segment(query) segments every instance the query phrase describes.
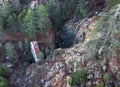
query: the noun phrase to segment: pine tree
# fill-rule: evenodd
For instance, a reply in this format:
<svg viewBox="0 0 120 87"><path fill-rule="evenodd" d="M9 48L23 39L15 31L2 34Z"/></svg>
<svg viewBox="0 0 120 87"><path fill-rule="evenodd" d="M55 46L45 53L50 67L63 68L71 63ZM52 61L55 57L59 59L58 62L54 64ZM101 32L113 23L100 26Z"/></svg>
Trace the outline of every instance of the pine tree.
<svg viewBox="0 0 120 87"><path fill-rule="evenodd" d="M8 43L6 43L5 46L6 55L10 58L13 58L16 54L16 53L12 44Z"/></svg>
<svg viewBox="0 0 120 87"><path fill-rule="evenodd" d="M75 13L75 17L79 18L80 19L84 17L88 16L88 11L86 7L85 1L84 0L80 0L80 1L77 7L76 8Z"/></svg>
<svg viewBox="0 0 120 87"><path fill-rule="evenodd" d="M0 37L3 33L3 18L0 12Z"/></svg>
<svg viewBox="0 0 120 87"><path fill-rule="evenodd" d="M31 37L35 36L36 30L36 26L35 22L36 24L35 17L35 12L30 8L29 8L25 16L24 21L23 27L24 29L22 31L26 36Z"/></svg>
<svg viewBox="0 0 120 87"><path fill-rule="evenodd" d="M36 16L35 14L36 19L36 23L38 31L39 32L42 34L50 27L50 22L48 13L46 9L43 5L39 5L36 9L35 12Z"/></svg>
<svg viewBox="0 0 120 87"><path fill-rule="evenodd" d="M18 26L20 29L21 34L24 28L24 19L26 15L26 10L23 10L23 11L19 13L18 18Z"/></svg>
<svg viewBox="0 0 120 87"><path fill-rule="evenodd" d="M11 14L6 21L7 21L7 27L8 27L10 32L15 33L19 30L17 29L18 23L17 16L14 12L12 16Z"/></svg>
<svg viewBox="0 0 120 87"><path fill-rule="evenodd" d="M7 1L5 0L2 5L1 10L3 12L1 12L4 18L7 19L9 16L10 15L13 13L13 8L11 4Z"/></svg>
<svg viewBox="0 0 120 87"><path fill-rule="evenodd" d="M21 9L20 0L12 0L12 2L13 10L18 13L20 10Z"/></svg>
<svg viewBox="0 0 120 87"><path fill-rule="evenodd" d="M25 38L24 43L24 50L26 54L29 50L30 46L29 42L27 38Z"/></svg>

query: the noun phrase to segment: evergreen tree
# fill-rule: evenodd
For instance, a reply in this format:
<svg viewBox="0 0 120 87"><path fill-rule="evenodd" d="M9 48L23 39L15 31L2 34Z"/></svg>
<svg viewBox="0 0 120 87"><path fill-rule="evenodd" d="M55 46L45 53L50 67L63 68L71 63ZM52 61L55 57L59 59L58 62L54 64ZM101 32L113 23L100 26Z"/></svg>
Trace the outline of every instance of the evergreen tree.
<svg viewBox="0 0 120 87"><path fill-rule="evenodd" d="M36 9L35 12L36 16L35 14L36 19L36 23L38 31L39 32L42 34L42 32L43 34L45 30L46 32L46 28L47 30L50 26L50 22L47 10L46 9L43 5L39 5Z"/></svg>
<svg viewBox="0 0 120 87"><path fill-rule="evenodd" d="M20 29L20 31L21 33L23 28L24 30L24 19L26 14L26 10L24 10L21 12L20 13L18 16L18 26Z"/></svg>
<svg viewBox="0 0 120 87"><path fill-rule="evenodd" d="M13 8L11 4L7 1L5 0L2 5L1 10L3 12L1 12L4 18L7 19L9 16L10 15L13 13Z"/></svg>
<svg viewBox="0 0 120 87"><path fill-rule="evenodd" d="M17 17L15 13L12 14L14 15L10 15L7 20L7 26L10 30L10 32L14 33L18 32L17 31L18 22Z"/></svg>
<svg viewBox="0 0 120 87"><path fill-rule="evenodd" d="M6 43L5 46L6 55L10 58L13 58L14 57L16 53L12 44L8 43Z"/></svg>
<svg viewBox="0 0 120 87"><path fill-rule="evenodd" d="M0 12L0 37L3 33L3 18Z"/></svg>
<svg viewBox="0 0 120 87"><path fill-rule="evenodd" d="M29 42L27 38L25 38L24 43L24 49L25 53L28 53L30 46Z"/></svg>
<svg viewBox="0 0 120 87"><path fill-rule="evenodd" d="M80 0L80 1L77 7L76 6L75 17L82 19L81 18L88 16L88 11L86 7L85 1L84 0Z"/></svg>
<svg viewBox="0 0 120 87"><path fill-rule="evenodd" d="M56 30L58 29L62 29L62 28L66 22L67 14L67 8L66 3L60 2L57 0L54 0L50 1L47 5L47 9L52 20L54 26Z"/></svg>
<svg viewBox="0 0 120 87"><path fill-rule="evenodd" d="M29 8L25 16L24 21L23 27L24 29L22 31L26 36L31 37L35 36L36 30L36 24L34 23L36 23L35 19L35 15L34 11L30 8Z"/></svg>
<svg viewBox="0 0 120 87"><path fill-rule="evenodd" d="M20 1L18 0L12 0L13 10L18 13L19 12L21 8Z"/></svg>

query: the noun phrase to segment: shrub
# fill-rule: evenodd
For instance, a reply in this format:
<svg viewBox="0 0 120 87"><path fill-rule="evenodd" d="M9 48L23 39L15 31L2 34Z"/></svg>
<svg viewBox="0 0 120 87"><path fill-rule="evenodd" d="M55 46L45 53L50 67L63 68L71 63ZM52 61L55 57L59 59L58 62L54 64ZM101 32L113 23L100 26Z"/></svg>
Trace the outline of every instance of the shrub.
<svg viewBox="0 0 120 87"><path fill-rule="evenodd" d="M85 0L80 0L80 1L76 9L75 13L75 17L79 18L80 19L84 17L88 16L88 11L85 4Z"/></svg>
<svg viewBox="0 0 120 87"><path fill-rule="evenodd" d="M30 46L30 44L27 38L25 38L24 43L24 51L26 54L29 50Z"/></svg>
<svg viewBox="0 0 120 87"><path fill-rule="evenodd" d="M30 8L29 8L25 16L24 20L23 24L24 22L23 26L24 24L23 28L24 28L22 32L26 35L26 36L31 37L35 36L36 30L36 28L35 21L36 23L35 19L35 15L34 11Z"/></svg>
<svg viewBox="0 0 120 87"><path fill-rule="evenodd" d="M1 12L4 18L7 19L9 16L10 15L13 13L13 8L11 4L6 0L4 0L1 8Z"/></svg>
<svg viewBox="0 0 120 87"><path fill-rule="evenodd" d="M2 77L0 77L0 87L8 87L6 79Z"/></svg>
<svg viewBox="0 0 120 87"><path fill-rule="evenodd" d="M72 85L79 85L86 81L87 78L86 73L84 70L77 70L76 72L72 73L72 74L69 80L68 81L69 84Z"/></svg>
<svg viewBox="0 0 120 87"><path fill-rule="evenodd" d="M6 55L11 58L13 58L16 54L15 49L14 51L14 46L12 44L8 43L6 43L5 46Z"/></svg>
<svg viewBox="0 0 120 87"><path fill-rule="evenodd" d="M23 50L23 44L20 40L18 43L18 47L22 52Z"/></svg>
<svg viewBox="0 0 120 87"><path fill-rule="evenodd" d="M10 32L15 33L18 31L17 26L18 26L17 21L18 23L17 16L14 12L12 15L10 15L6 21L7 22L7 26L10 30L9 29Z"/></svg>
<svg viewBox="0 0 120 87"><path fill-rule="evenodd" d="M103 83L100 83L95 86L97 87L105 87Z"/></svg>
<svg viewBox="0 0 120 87"><path fill-rule="evenodd" d="M12 0L12 2L11 2L13 6L14 11L18 13L19 13L20 9L21 9L20 0Z"/></svg>
<svg viewBox="0 0 120 87"><path fill-rule="evenodd" d="M0 36L4 35L3 34L3 29L4 31L3 26L3 18L1 14L0 15Z"/></svg>
<svg viewBox="0 0 120 87"><path fill-rule="evenodd" d="M78 4L78 0L71 0L67 5L66 3L67 7L67 13L68 17L70 17L71 18L75 12L75 10Z"/></svg>
<svg viewBox="0 0 120 87"><path fill-rule="evenodd" d="M3 65L3 66L0 67L0 76L4 76L7 72L8 71L7 67Z"/></svg>
<svg viewBox="0 0 120 87"><path fill-rule="evenodd" d="M54 50L54 54L53 52L54 56L58 56L60 54L58 50Z"/></svg>
<svg viewBox="0 0 120 87"><path fill-rule="evenodd" d="M20 29L21 34L22 33L24 29L24 25L25 27L24 23L24 19L26 14L26 10L24 10L20 12L18 16L18 25Z"/></svg>
<svg viewBox="0 0 120 87"><path fill-rule="evenodd" d="M53 0L51 1L47 4L47 10L48 10L50 16L53 23L53 24L56 30L62 28L65 23L64 22L66 21L64 20L65 18L66 17L65 12L64 12L65 8L64 7L65 7L65 4L62 3L60 4L60 2L58 0ZM63 5L61 6L61 5ZM64 9L63 9L64 8ZM64 20L64 21L63 21Z"/></svg>
<svg viewBox="0 0 120 87"><path fill-rule="evenodd" d="M105 73L103 76L104 80L107 81L108 81L110 77L109 73Z"/></svg>
<svg viewBox="0 0 120 87"><path fill-rule="evenodd" d="M45 60L44 59L44 53L43 52L39 52L38 57L40 60L41 61Z"/></svg>
<svg viewBox="0 0 120 87"><path fill-rule="evenodd" d="M37 32L38 33L39 33L43 34L50 26L51 25L50 22L46 8L42 5L38 5L40 6L36 6L38 7L34 10L33 11L30 7L28 10L25 15L25 17L23 21L22 28L23 28L22 31L26 36L31 37L35 36ZM22 13L19 17L19 21L21 25L21 23L23 18L21 17L24 17L24 13Z"/></svg>

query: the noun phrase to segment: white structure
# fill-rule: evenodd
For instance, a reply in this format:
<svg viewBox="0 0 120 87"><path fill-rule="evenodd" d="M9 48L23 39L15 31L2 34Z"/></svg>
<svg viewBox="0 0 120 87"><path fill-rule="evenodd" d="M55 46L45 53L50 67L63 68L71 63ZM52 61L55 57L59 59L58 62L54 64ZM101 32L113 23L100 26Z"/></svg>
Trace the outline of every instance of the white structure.
<svg viewBox="0 0 120 87"><path fill-rule="evenodd" d="M35 60L35 62L39 62L40 60L38 57L38 53L39 55L40 51L37 41L32 41L34 42L30 42L31 47L31 51L33 56Z"/></svg>

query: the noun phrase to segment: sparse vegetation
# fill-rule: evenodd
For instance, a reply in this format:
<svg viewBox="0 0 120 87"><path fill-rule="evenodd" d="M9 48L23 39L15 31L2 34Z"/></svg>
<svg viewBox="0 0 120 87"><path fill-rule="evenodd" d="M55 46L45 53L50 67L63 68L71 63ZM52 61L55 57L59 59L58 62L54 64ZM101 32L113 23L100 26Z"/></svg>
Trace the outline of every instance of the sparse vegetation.
<svg viewBox="0 0 120 87"><path fill-rule="evenodd" d="M110 11L102 15L101 19L98 22L97 28L93 31L93 38L95 39L93 39L88 42L86 47L90 47L86 49L89 49L90 49L92 53L93 50L93 53L97 53L99 57L100 54L101 55L105 57L103 58L107 58L112 57L117 55L116 52L116 50L115 49L120 47L120 43L119 45L120 40L117 37L117 36L120 31L119 24L120 21L119 18L120 20L119 16L120 18L119 12L120 12L119 8L120 8L117 4L116 8L114 8L114 11L110 10ZM97 36L99 34L102 36ZM89 50L87 51L91 52Z"/></svg>

